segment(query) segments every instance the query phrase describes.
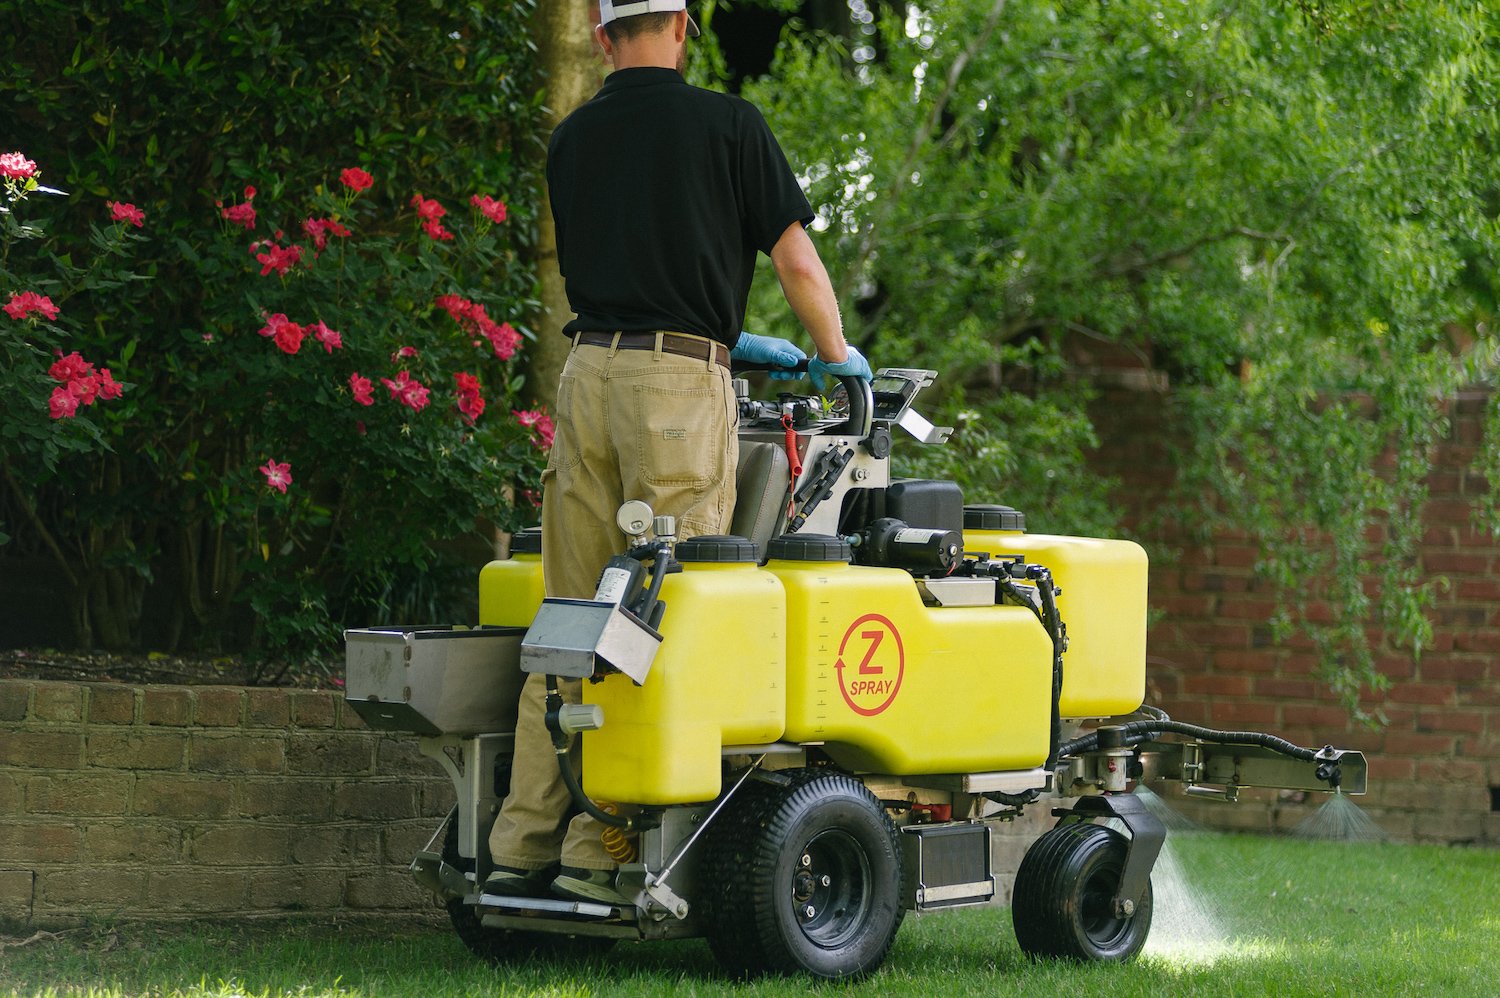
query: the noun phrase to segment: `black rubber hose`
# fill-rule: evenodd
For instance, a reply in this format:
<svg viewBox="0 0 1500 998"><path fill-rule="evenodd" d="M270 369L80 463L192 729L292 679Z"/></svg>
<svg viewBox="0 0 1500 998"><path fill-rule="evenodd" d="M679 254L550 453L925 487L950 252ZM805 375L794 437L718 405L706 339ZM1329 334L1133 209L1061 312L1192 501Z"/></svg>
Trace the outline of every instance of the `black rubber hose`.
<svg viewBox="0 0 1500 998"><path fill-rule="evenodd" d="M1060 738L1061 732L1060 709L1060 699L1063 682L1064 631L1056 602L1056 594L1050 570L1042 569L1035 581L1044 616L1044 623L1052 639L1053 647L1053 667L1050 721L1049 753L1045 766L1048 771L1053 770L1061 753Z"/></svg>
<svg viewBox="0 0 1500 998"><path fill-rule="evenodd" d="M548 729L553 743L561 777L572 799L581 810L602 823L613 827L630 830L636 827L631 818L608 813L600 809L585 794L567 758L571 743L569 737L556 723L556 714L563 704L556 676L550 674L545 677L547 698Z"/></svg>
<svg viewBox="0 0 1500 998"><path fill-rule="evenodd" d="M1301 761L1315 762L1318 751L1298 746L1277 736L1259 732L1220 731L1169 719L1128 722L1121 726L1127 746L1138 744L1165 732L1184 734L1207 742L1223 744L1247 744L1260 746ZM1063 743L1058 750L1058 757L1070 756L1098 749L1099 732L1095 731Z"/></svg>

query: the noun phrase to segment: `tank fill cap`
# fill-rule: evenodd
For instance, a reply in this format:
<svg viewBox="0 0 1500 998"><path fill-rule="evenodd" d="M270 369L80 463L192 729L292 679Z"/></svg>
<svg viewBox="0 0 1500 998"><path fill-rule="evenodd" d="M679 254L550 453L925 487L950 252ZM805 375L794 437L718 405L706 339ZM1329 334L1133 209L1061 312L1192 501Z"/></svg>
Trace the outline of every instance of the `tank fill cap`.
<svg viewBox="0 0 1500 998"><path fill-rule="evenodd" d="M534 526L525 528L514 533L511 538L510 547L510 554L540 554L542 549L542 531L540 526Z"/></svg>
<svg viewBox="0 0 1500 998"><path fill-rule="evenodd" d="M768 551L771 559L795 561L828 562L849 562L852 556L852 550L849 544L841 538L829 535L800 534L784 534L771 540Z"/></svg>
<svg viewBox="0 0 1500 998"><path fill-rule="evenodd" d="M996 531L1025 531L1025 514L1010 506L991 504L968 504L963 507L963 526L965 530Z"/></svg>
<svg viewBox="0 0 1500 998"><path fill-rule="evenodd" d="M746 538L732 535L702 535L678 542L673 553L679 562L737 563L744 562L753 563L759 560L757 547L753 541Z"/></svg>

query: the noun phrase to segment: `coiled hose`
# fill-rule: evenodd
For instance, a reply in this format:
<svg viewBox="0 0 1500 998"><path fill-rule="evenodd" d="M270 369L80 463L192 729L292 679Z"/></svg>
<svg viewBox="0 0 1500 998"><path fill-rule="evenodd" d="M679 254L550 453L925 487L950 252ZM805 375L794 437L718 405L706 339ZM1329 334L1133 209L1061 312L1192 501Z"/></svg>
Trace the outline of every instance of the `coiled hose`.
<svg viewBox="0 0 1500 998"><path fill-rule="evenodd" d="M1107 729L1112 736L1121 736L1126 747L1150 740L1163 732L1180 733L1209 743L1257 745L1298 760L1310 762L1316 761L1317 751L1299 746L1276 736L1259 732L1220 731L1170 719L1164 712L1156 711L1162 714L1160 718L1130 722ZM1068 741L1059 746L1057 754L1062 757L1098 750L1101 732L1097 730Z"/></svg>

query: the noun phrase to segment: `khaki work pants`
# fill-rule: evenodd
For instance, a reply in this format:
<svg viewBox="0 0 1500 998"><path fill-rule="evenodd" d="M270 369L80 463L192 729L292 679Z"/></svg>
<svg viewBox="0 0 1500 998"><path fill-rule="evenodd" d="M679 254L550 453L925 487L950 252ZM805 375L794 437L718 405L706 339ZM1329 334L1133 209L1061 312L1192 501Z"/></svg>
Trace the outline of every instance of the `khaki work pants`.
<svg viewBox="0 0 1500 998"><path fill-rule="evenodd" d="M679 538L726 533L733 514L738 453L737 412L729 370L712 362L653 350L618 350L607 346L575 345L564 367L558 390L555 437L543 483L543 565L547 596L591 599L607 558L626 549L626 540L615 523L616 510L627 499L644 499L658 515L675 515ZM544 723L545 680L533 674L525 682L518 711L511 788L491 831L490 848L495 864L527 870L540 869L556 862L587 869L613 869L599 836L603 826L583 813L567 821L571 801L559 774L555 752ZM558 682L565 702L579 703L582 681L565 679ZM580 761L576 744L570 759L576 773Z"/></svg>

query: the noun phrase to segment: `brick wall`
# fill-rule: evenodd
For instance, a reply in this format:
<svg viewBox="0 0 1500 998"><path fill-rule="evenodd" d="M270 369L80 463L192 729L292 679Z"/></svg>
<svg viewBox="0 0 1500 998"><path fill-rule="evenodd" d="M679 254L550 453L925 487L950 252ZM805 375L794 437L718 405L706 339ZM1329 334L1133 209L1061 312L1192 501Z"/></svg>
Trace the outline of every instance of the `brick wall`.
<svg viewBox="0 0 1500 998"><path fill-rule="evenodd" d="M1333 744L1364 751L1370 760L1370 794L1356 801L1397 840L1500 844L1500 664L1500 539L1471 526L1470 505L1488 484L1467 470L1481 436L1481 417L1490 395L1473 393L1452 401L1452 432L1437 450L1429 478L1430 496L1418 571L1422 577L1445 576L1450 584L1435 605L1433 646L1415 663L1406 653L1382 653L1378 666L1393 681L1389 691L1366 702L1383 709L1391 724L1378 733L1349 725L1346 714L1316 678L1317 654L1304 638L1273 645L1268 621L1274 608L1271 594L1253 578L1258 552L1243 536L1225 532L1202 544L1179 536L1144 540L1153 557L1150 605L1161 614L1149 636L1148 698L1178 719L1211 725L1272 731L1303 745ZM1158 396L1118 392L1106 399L1101 469L1122 478L1124 495L1147 501L1162 494L1171 477L1163 443L1172 435ZM1180 801L1196 820L1215 826L1279 831L1291 827L1326 798L1316 794L1303 803L1272 792L1254 791L1237 806Z"/></svg>
<svg viewBox="0 0 1500 998"><path fill-rule="evenodd" d="M452 803L452 788L435 763L417 754L415 739L369 732L335 692L219 687L145 687L0 679L0 918L57 924L88 918L187 918L209 913L234 916L345 912L378 913L432 908L429 898L405 872L412 853L424 844Z"/></svg>

